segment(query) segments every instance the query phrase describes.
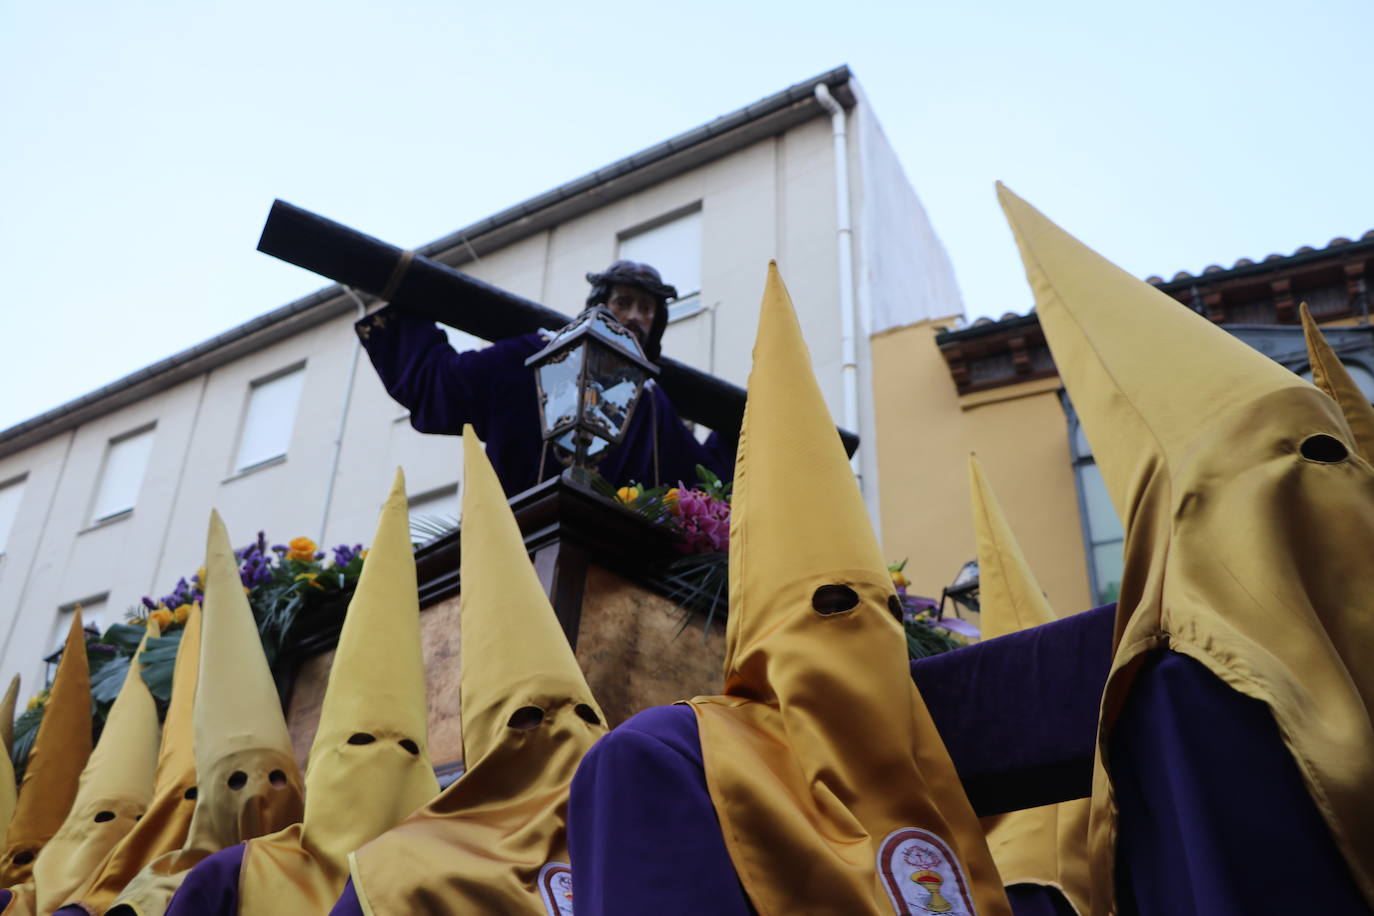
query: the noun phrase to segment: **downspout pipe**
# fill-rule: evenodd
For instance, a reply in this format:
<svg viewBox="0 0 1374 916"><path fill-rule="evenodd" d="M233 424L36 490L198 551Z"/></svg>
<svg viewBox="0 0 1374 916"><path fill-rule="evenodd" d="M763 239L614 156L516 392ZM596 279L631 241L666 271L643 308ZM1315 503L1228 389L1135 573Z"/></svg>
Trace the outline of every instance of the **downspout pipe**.
<svg viewBox="0 0 1374 916"><path fill-rule="evenodd" d="M857 343L852 237L846 113L824 83L818 83L814 91L815 97L831 118L836 176L837 240L841 334L841 368L843 427L858 433L861 443L864 437L859 407ZM850 459L862 490L864 486L857 454Z"/></svg>
<svg viewBox="0 0 1374 916"><path fill-rule="evenodd" d="M326 489L320 521L317 542L323 551L325 541L326 529L330 514L341 457L345 430L355 384L361 348L361 339L355 335L352 356L339 414L339 419L333 444L329 471L326 481ZM366 316L367 306L351 287L345 285L341 287L346 295L352 299L357 309L357 320Z"/></svg>

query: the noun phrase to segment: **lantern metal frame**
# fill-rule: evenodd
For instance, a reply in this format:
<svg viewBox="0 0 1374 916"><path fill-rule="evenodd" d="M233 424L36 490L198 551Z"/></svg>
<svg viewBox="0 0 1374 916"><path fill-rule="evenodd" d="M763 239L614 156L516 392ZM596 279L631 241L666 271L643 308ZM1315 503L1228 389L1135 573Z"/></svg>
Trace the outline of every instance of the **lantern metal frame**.
<svg viewBox="0 0 1374 916"><path fill-rule="evenodd" d="M525 365L534 369L539 405L542 438L563 464L576 468L585 468L595 464L607 450L621 442L642 397L647 382L658 375L659 368L645 357L637 337L605 305L595 305L585 310L576 318L557 332L543 349L526 359ZM627 404L618 430L611 428L604 417L593 412L606 403L605 393L594 388L597 362L609 357L641 372ZM545 389L544 368L570 358L579 347L582 351L575 382L576 402L558 416L549 418L550 399L555 393ZM603 444L595 449L598 440Z"/></svg>

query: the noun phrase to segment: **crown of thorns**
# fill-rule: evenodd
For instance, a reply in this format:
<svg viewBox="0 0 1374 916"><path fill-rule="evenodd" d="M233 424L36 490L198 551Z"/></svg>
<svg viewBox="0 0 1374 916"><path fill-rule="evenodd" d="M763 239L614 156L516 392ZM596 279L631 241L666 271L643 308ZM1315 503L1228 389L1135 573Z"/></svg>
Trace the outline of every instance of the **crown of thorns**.
<svg viewBox="0 0 1374 916"><path fill-rule="evenodd" d="M586 274L587 281L594 286L626 285L642 289L662 299L674 299L678 294L674 286L664 283L658 271L650 265L626 260L620 260L613 263L603 272Z"/></svg>

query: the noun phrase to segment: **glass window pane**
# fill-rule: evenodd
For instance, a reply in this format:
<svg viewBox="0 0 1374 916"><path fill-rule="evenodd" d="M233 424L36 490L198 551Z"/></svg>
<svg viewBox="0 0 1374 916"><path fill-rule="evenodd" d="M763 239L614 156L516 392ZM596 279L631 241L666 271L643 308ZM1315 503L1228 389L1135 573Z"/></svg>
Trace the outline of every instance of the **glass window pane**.
<svg viewBox="0 0 1374 916"><path fill-rule="evenodd" d="M1075 423L1073 442L1074 453L1073 457L1077 459L1088 458L1092 456L1092 451L1085 434L1081 423Z"/></svg>
<svg viewBox="0 0 1374 916"><path fill-rule="evenodd" d="M1109 540L1121 539L1124 535L1118 516L1109 496L1097 464L1087 464L1081 466L1079 470L1089 529L1089 542L1099 543Z"/></svg>
<svg viewBox="0 0 1374 916"><path fill-rule="evenodd" d="M91 521L99 521L133 509L142 483L153 441L154 430L149 430L110 442L92 510Z"/></svg>
<svg viewBox="0 0 1374 916"><path fill-rule="evenodd" d="M409 501L409 513L412 517L425 516L457 519L459 513L459 499L458 488L456 484L420 495Z"/></svg>
<svg viewBox="0 0 1374 916"><path fill-rule="evenodd" d="M619 258L651 264L658 270L664 282L676 287L680 298L684 299L699 292L701 284L702 214L697 210L650 229L622 238L619 245Z"/></svg>
<svg viewBox="0 0 1374 916"><path fill-rule="evenodd" d="M1374 402L1374 374L1362 366L1348 362L1342 362L1346 369L1367 400Z"/></svg>
<svg viewBox="0 0 1374 916"><path fill-rule="evenodd" d="M0 553L4 553L14 523L25 488L26 478L21 478L10 481L0 487Z"/></svg>
<svg viewBox="0 0 1374 916"><path fill-rule="evenodd" d="M108 592L67 604L58 609L49 643L53 651L63 648L72 620L72 613L79 604L81 610L84 628L94 628L103 634L109 625L116 622L112 617L108 603Z"/></svg>
<svg viewBox="0 0 1374 916"><path fill-rule="evenodd" d="M242 470L285 455L288 449L304 378L304 367L251 386L235 468Z"/></svg>
<svg viewBox="0 0 1374 916"><path fill-rule="evenodd" d="M1107 543L1095 545L1092 550L1092 555L1097 584L1096 603L1099 605L1118 600L1123 570L1123 541L1113 541Z"/></svg>

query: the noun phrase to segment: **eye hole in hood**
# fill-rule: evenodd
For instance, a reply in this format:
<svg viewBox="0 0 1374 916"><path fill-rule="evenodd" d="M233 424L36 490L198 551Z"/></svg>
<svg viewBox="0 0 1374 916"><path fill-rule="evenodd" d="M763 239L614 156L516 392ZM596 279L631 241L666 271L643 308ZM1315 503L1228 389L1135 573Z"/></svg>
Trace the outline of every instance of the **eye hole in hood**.
<svg viewBox="0 0 1374 916"><path fill-rule="evenodd" d="M890 595L887 602L889 611L899 624L904 621L903 608L900 599L895 595Z"/></svg>
<svg viewBox="0 0 1374 916"><path fill-rule="evenodd" d="M355 733L349 737L348 744L353 745L364 745L372 743L376 740L373 735L365 733Z"/></svg>
<svg viewBox="0 0 1374 916"><path fill-rule="evenodd" d="M1323 463L1338 463L1345 460L1349 453L1344 443L1334 437L1324 434L1317 434L1308 437L1300 444L1300 453L1307 459Z"/></svg>
<svg viewBox="0 0 1374 916"><path fill-rule="evenodd" d="M586 704L577 704L574 709L575 713L586 722L592 725L600 725L601 721L593 708Z"/></svg>
<svg viewBox="0 0 1374 916"><path fill-rule="evenodd" d="M531 730L539 726L544 717L544 711L538 707L532 706L526 706L518 709L513 713L507 723L508 727L518 730L525 731Z"/></svg>
<svg viewBox="0 0 1374 916"><path fill-rule="evenodd" d="M824 616L840 613L850 610L859 604L859 594L848 586L834 584L822 585L813 593L812 602L813 609L818 613Z"/></svg>
<svg viewBox="0 0 1374 916"><path fill-rule="evenodd" d="M402 739L398 742L400 746L412 755L419 756L419 748L416 742L408 738L406 739Z"/></svg>

